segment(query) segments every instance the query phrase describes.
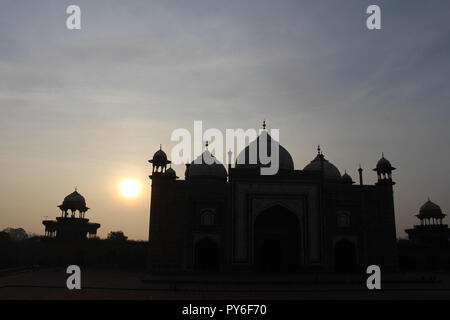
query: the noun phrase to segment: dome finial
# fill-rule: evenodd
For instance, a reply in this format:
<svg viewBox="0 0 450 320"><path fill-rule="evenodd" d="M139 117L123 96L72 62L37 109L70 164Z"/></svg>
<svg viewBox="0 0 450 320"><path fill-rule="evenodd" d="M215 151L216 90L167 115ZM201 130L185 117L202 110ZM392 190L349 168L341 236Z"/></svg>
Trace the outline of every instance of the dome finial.
<svg viewBox="0 0 450 320"><path fill-rule="evenodd" d="M382 158L384 158L384 152L382 152Z"/></svg>
<svg viewBox="0 0 450 320"><path fill-rule="evenodd" d="M162 144L160 144L160 150L162 150Z"/></svg>
<svg viewBox="0 0 450 320"><path fill-rule="evenodd" d="M75 186L75 192L77 192L77 186Z"/></svg>
<svg viewBox="0 0 450 320"><path fill-rule="evenodd" d="M320 145L318 145L317 150L319 155L323 154L321 153L321 149Z"/></svg>
<svg viewBox="0 0 450 320"><path fill-rule="evenodd" d="M227 154L228 154L228 165L231 166L232 160L232 156L233 152L231 150L230 148Z"/></svg>
<svg viewBox="0 0 450 320"><path fill-rule="evenodd" d="M262 126L263 130L266 130L266 121L264 118Z"/></svg>
<svg viewBox="0 0 450 320"><path fill-rule="evenodd" d="M206 150L208 150L209 143L207 140L205 144Z"/></svg>

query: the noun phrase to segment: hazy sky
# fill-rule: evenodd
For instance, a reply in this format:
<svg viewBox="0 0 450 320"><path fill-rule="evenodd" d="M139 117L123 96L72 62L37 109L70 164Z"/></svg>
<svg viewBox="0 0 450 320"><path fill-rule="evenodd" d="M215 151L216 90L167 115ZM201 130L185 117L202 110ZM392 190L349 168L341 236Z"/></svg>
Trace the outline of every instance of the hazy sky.
<svg viewBox="0 0 450 320"><path fill-rule="evenodd" d="M382 152L398 170L394 171L397 235L404 236L404 229L416 223L415 215L428 196L446 212L450 211L449 129L450 77L450 1L369 1L357 0L335 1L264 0L114 1L68 1L2 0L0 7L0 227L23 227L29 232L44 234L43 217L53 218L59 214L57 206L77 186L91 208L86 217L102 224L98 234L103 238L110 230L121 230L132 239L147 239L148 235L151 166L147 163L161 143L168 154L173 144L169 136L175 128L192 129L194 120L203 120L205 128L258 128L265 117L270 128L279 128L281 144L292 153L296 169L302 169L315 155L318 143L322 146L325 156L343 172L347 170L356 182L358 163L363 165L365 182L372 184L376 179L373 169ZM118 183L125 178L135 178L144 186L140 196L132 200L123 199L118 192ZM376 3L382 8L382 30L370 31L365 27L366 7ZM72 4L81 6L82 30L66 30L66 7ZM175 166L179 176L184 177L184 167Z"/></svg>

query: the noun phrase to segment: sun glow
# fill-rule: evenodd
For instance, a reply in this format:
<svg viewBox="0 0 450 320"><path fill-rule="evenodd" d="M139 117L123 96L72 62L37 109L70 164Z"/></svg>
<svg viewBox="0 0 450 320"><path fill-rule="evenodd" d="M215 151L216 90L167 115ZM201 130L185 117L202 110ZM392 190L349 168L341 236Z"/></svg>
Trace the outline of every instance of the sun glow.
<svg viewBox="0 0 450 320"><path fill-rule="evenodd" d="M133 198L135 197L139 194L140 190L140 185L138 181L131 179L125 179L127 180L122 181L120 185L120 192L124 197L129 198Z"/></svg>

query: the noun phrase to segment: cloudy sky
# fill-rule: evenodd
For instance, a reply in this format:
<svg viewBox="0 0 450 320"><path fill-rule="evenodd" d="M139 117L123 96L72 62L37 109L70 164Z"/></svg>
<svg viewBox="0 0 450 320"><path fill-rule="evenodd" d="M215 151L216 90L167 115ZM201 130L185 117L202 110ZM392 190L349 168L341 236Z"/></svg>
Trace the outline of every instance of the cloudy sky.
<svg viewBox="0 0 450 320"><path fill-rule="evenodd" d="M374 167L382 152L397 169L394 174L397 229L399 237L405 235L403 230L416 222L414 215L429 195L446 212L450 211L449 130L450 78L450 1L372 1L354 0L339 1L259 0L121 1L1 0L0 16L0 228L23 227L29 232L43 234L42 219L59 215L57 206L77 185L91 209L86 216L102 224L98 234L103 238L110 230L121 230L132 239L147 239L150 195L150 166L147 161L161 144L170 153L172 131L177 128L193 129L193 120L202 120L205 128L258 128L264 118L270 128L279 128L281 144L292 153L296 169L301 169L315 156L317 144L321 145L326 157L342 171L347 170L356 181L358 163L363 165L366 183L375 183ZM136 199L124 199L117 191L119 182L126 178L137 179L144 188ZM370 31L365 27L366 7L376 3L382 8L382 30ZM81 30L68 30L65 25L67 5L78 4L81 9ZM176 165L178 175L183 176L184 168Z"/></svg>

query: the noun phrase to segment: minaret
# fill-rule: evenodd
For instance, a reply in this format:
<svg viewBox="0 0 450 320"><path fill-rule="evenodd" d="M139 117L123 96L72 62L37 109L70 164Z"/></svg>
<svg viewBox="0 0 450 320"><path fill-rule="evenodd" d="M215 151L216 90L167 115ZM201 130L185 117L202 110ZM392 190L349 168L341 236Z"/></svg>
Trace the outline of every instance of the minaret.
<svg viewBox="0 0 450 320"><path fill-rule="evenodd" d="M387 244L393 244L391 245L386 245L386 249L383 254L385 261L390 261L385 263L394 269L398 266L398 256L395 244L397 240L396 241L395 211L393 189L394 182L392 180L392 171L396 169L391 164L384 156L383 152L381 159L378 161L375 169L373 169L377 174L378 180L376 184L380 199L379 206L380 218L383 223L383 231L381 236L380 234L380 240Z"/></svg>
<svg viewBox="0 0 450 320"><path fill-rule="evenodd" d="M160 144L160 149L154 153L153 158L147 161L152 164L152 174L148 177L152 180L151 189L150 218L149 225L149 243L155 242L160 242L163 237L164 229L164 217L167 206L167 194L169 194L174 182L177 178L175 171L171 168L167 168L167 165L172 163L167 158L166 153L162 150L162 146ZM150 266L152 262L151 257L153 257L153 250L159 250L150 245L149 244L148 249L149 252L147 262L148 266Z"/></svg>
<svg viewBox="0 0 450 320"><path fill-rule="evenodd" d="M363 170L360 163L359 165L358 171L359 175L359 179L360 185L363 185L363 176L362 172L363 174Z"/></svg>

